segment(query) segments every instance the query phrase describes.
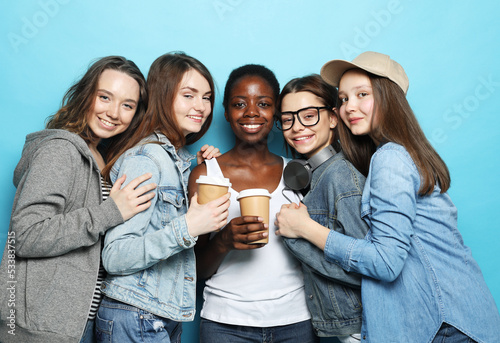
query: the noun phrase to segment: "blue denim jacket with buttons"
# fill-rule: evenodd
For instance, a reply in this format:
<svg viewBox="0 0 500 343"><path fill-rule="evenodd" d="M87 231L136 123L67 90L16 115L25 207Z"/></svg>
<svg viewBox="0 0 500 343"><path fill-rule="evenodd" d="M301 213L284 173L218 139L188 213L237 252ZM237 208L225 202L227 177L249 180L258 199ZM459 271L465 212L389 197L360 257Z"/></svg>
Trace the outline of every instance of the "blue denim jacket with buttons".
<svg viewBox="0 0 500 343"><path fill-rule="evenodd" d="M195 157L182 148L177 151L163 134L154 134L122 155L112 168L111 177L113 182L125 173L127 182L148 172L152 173L153 177L144 183L157 183L156 195L152 200L149 208L107 232L102 255L103 263L108 275L101 288L106 296L148 311L159 316L178 321L192 321L195 313L195 303L196 271L193 247L197 241L188 233L185 217L188 203L187 186L190 169L190 161ZM145 144L145 142L160 142L154 143Z"/></svg>
<svg viewBox="0 0 500 343"><path fill-rule="evenodd" d="M312 316L312 324L318 336L327 337L361 332L361 318L362 310L360 289L361 281L361 276L355 273L346 272L336 264L326 260L324 252L306 240L285 238L285 244L302 263L307 300L307 304ZM351 163L346 160L343 153L340 151L313 171L310 190L304 198L303 203L307 206L310 217L317 222L331 230L357 238L364 238L369 228L360 215L361 197L365 181L365 177L357 171Z"/></svg>
<svg viewBox="0 0 500 343"><path fill-rule="evenodd" d="M405 148L395 143L388 143L379 147L371 159L370 170L363 193L361 215L371 227L365 239L356 239L337 232L330 232L325 249L327 259L340 265L346 270L362 273L363 323L362 334L363 342L431 342L444 321L479 342L490 343L499 342L500 317L494 300L486 284L479 267L457 228L457 211L447 193L442 193L436 185L431 195L423 196L418 194L421 182L419 171Z"/></svg>

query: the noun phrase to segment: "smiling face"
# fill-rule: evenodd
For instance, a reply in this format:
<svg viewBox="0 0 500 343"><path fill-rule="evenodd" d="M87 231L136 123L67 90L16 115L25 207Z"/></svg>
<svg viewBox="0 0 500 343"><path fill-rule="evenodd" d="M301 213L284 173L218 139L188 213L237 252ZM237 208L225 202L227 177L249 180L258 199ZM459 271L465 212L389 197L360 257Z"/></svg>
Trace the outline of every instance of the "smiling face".
<svg viewBox="0 0 500 343"><path fill-rule="evenodd" d="M252 144L266 141L267 137L273 126L273 117L275 110L275 99L272 87L262 77L252 75L250 76L244 76L237 81L230 92L228 101L228 105L225 116L231 127L237 139Z"/></svg>
<svg viewBox="0 0 500 343"><path fill-rule="evenodd" d="M174 100L173 109L179 126L183 132L184 136L186 136L191 133L195 133L200 131L204 123L211 112L211 105L210 98L212 90L207 80L197 71L193 69L189 69L184 75Z"/></svg>
<svg viewBox="0 0 500 343"><path fill-rule="evenodd" d="M339 95L341 106L339 111L342 119L345 124L351 131L355 135L371 135L374 128L373 114L374 102L374 96L371 82L367 74L360 70L354 69L346 72L342 77L339 84Z"/></svg>
<svg viewBox="0 0 500 343"><path fill-rule="evenodd" d="M309 158L316 154L331 143L334 134L333 131L337 124L337 117L332 111L324 109L320 111L320 117L319 121L316 125L305 127L299 121L296 116L293 125L289 130L283 131L284 137L288 144L298 152ZM324 104L319 97L312 93L307 91L302 91L294 93L290 93L284 96L281 105L281 112L296 111L309 107L323 107Z"/></svg>
<svg viewBox="0 0 500 343"><path fill-rule="evenodd" d="M122 72L111 69L104 70L99 78L96 97L94 103L93 110L89 112L87 120L90 128L95 136L100 139L110 138L125 131L130 124L135 114L139 101L139 84L133 78Z"/></svg>

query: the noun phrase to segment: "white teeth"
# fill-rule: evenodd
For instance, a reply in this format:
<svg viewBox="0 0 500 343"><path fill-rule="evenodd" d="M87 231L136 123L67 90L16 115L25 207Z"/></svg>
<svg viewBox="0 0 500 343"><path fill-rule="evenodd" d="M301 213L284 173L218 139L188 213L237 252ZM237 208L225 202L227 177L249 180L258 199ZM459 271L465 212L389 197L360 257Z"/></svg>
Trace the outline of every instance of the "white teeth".
<svg viewBox="0 0 500 343"><path fill-rule="evenodd" d="M103 119L100 119L100 120L103 124L107 126L112 127L116 126L116 124L114 124Z"/></svg>
<svg viewBox="0 0 500 343"><path fill-rule="evenodd" d="M262 125L242 125L246 128L253 129L255 129L261 126Z"/></svg>
<svg viewBox="0 0 500 343"><path fill-rule="evenodd" d="M309 136L305 137L295 138L296 141L306 140L307 139L311 137L312 136Z"/></svg>
<svg viewBox="0 0 500 343"><path fill-rule="evenodd" d="M195 116L189 115L186 117L198 120L200 120L203 118L200 116Z"/></svg>

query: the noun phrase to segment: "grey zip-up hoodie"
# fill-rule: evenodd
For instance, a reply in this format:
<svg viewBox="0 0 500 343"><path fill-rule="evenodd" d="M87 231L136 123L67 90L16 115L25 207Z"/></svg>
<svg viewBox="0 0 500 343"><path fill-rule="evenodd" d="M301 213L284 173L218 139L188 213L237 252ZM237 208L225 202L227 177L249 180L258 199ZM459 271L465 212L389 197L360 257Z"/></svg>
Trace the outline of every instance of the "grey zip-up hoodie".
<svg viewBox="0 0 500 343"><path fill-rule="evenodd" d="M27 136L21 159L14 172L14 184L17 189L14 200L9 232L0 270L0 342L8 343L21 342L79 342L85 327L96 283L100 258L101 236L109 229L124 221L114 201L110 198L103 202L99 169L85 141L77 135L64 130L43 130Z"/></svg>

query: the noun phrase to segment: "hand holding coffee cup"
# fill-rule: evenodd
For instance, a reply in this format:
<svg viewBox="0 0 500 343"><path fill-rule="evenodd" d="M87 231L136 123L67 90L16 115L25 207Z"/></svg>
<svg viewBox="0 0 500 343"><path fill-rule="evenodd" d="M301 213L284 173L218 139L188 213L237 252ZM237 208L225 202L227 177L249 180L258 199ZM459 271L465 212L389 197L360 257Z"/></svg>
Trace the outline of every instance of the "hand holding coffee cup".
<svg viewBox="0 0 500 343"><path fill-rule="evenodd" d="M244 216L256 216L264 218L264 223L269 225L269 210L271 194L269 193L267 189L256 189L249 189L241 191L237 197L238 202L239 200L241 215ZM248 243L251 244L257 244L261 243L268 244L268 236L263 239ZM268 232L268 229L264 231Z"/></svg>

